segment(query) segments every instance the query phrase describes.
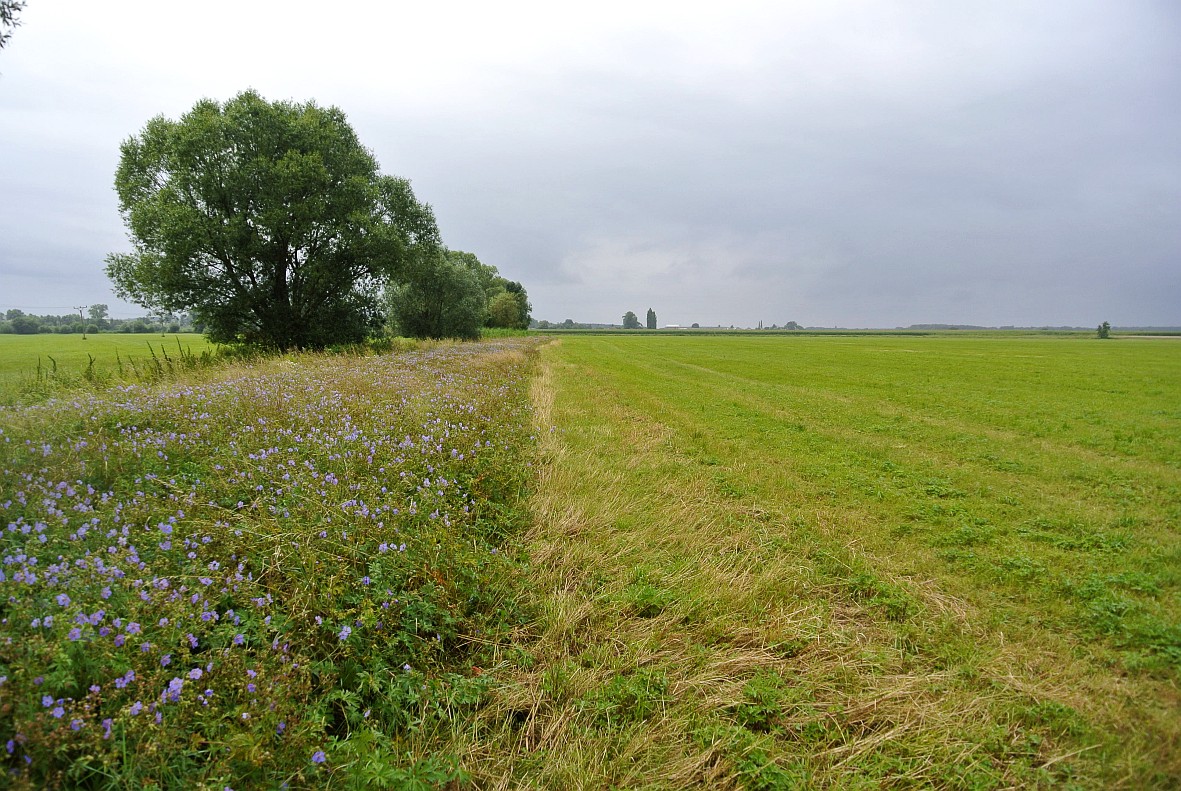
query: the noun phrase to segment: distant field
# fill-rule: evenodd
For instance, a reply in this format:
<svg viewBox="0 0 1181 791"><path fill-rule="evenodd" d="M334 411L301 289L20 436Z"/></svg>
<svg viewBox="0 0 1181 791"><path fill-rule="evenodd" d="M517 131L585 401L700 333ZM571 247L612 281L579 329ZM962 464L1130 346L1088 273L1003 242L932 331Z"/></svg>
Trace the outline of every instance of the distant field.
<svg viewBox="0 0 1181 791"><path fill-rule="evenodd" d="M539 786L634 786L658 777L654 787L733 785L750 788L924 786L978 788L1029 786L1176 788L1181 782L1181 539L1181 347L1173 340L962 336L896 337L676 337L566 335L545 349L537 396L546 457L535 505L539 526L530 550L543 603L536 653L520 669L533 753Z"/></svg>
<svg viewBox="0 0 1181 791"><path fill-rule="evenodd" d="M204 350L213 348L201 334L143 334L101 333L88 335L84 341L81 335L42 334L32 335L0 334L0 388L6 382L23 377L36 377L39 362L43 371L51 370L55 362L60 372L74 376L80 375L86 370L92 355L96 370L114 370L117 365L117 355L126 363L129 357L135 360L150 359L149 344L159 356L163 351L174 358L181 348L198 355Z"/></svg>
<svg viewBox="0 0 1181 791"><path fill-rule="evenodd" d="M840 337L912 337L941 336L949 338L970 338L993 337L1012 340L1020 338L1095 338L1095 330L987 329L957 330L935 329L875 329L835 328L831 329L813 328L795 330L710 327L693 328L687 327L663 327L656 330L636 329L623 329L619 327L584 328L567 328L559 327L529 329L529 334L561 337L575 335L615 335L627 337L687 336L700 337L716 336L731 337ZM1181 333L1153 333L1150 337L1181 337ZM1121 333L1117 337L1128 335L1144 336L1148 333Z"/></svg>

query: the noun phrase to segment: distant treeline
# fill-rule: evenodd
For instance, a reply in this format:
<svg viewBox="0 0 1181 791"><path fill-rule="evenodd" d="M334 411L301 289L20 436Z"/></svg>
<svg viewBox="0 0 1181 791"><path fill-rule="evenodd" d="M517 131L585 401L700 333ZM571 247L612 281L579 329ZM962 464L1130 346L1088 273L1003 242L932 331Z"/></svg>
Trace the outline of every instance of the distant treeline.
<svg viewBox="0 0 1181 791"><path fill-rule="evenodd" d="M1063 325L1057 326L1044 325L1032 326L1017 326L1013 325L989 326L950 324L913 324L906 328L900 327L895 329L930 330L1005 330L1028 331L1049 331L1070 332L1091 331L1095 328ZM1181 327L1150 327L1131 326L1127 327L1109 327L1113 331L1136 333L1150 332L1167 333L1181 332Z"/></svg>
<svg viewBox="0 0 1181 791"><path fill-rule="evenodd" d="M26 335L47 333L72 334L111 332L123 333L184 332L202 332L204 328L194 323L188 314L166 314L124 319L108 318L106 305L92 305L87 308L85 319L77 313L60 315L37 315L27 314L18 309L7 310L0 321L0 334L22 334Z"/></svg>
<svg viewBox="0 0 1181 791"><path fill-rule="evenodd" d="M907 327L883 328L865 328L802 326L796 322L790 321L782 326L773 324L766 326L761 322L755 327L722 326L703 326L696 323L689 326L665 325L657 330L663 333L689 332L693 334L724 333L764 333L773 332L799 334L898 334L918 335L938 331L1055 333L1053 332L1094 333L1095 328L1068 326L991 326L952 324L912 324ZM621 324L576 322L570 318L560 322L538 320L532 321L528 329L546 331L554 330L585 331L615 331L632 333L646 330L643 325L635 329L626 329ZM1181 335L1181 326L1121 326L1109 328L1113 332L1129 335Z"/></svg>
<svg viewBox="0 0 1181 791"><path fill-rule="evenodd" d="M584 323L576 322L571 319L566 319L561 322L551 322L547 320L535 320L530 323L529 329L542 330L615 330L648 329L659 329L663 331L692 330L739 330L756 328L740 328L733 325L727 327L720 325L703 327L698 322L688 326L676 325L666 325L662 327L648 327L637 322L635 326L631 327L619 324L601 323ZM793 321L789 321L784 326L772 325L764 327L761 321L756 330L789 330L793 331L808 329L818 330L827 328L812 327L806 328Z"/></svg>

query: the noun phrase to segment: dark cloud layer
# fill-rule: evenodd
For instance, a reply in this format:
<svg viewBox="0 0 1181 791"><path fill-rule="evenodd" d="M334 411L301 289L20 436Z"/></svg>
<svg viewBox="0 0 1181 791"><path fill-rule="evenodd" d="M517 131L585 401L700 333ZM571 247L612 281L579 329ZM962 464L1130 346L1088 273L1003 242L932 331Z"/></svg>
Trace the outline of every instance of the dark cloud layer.
<svg viewBox="0 0 1181 791"><path fill-rule="evenodd" d="M319 101L341 105L388 171L406 176L435 208L446 239L527 283L539 318L605 321L653 306L663 322L749 325L757 321L880 327L932 321L989 324L1181 324L1181 71L1179 14L1170 3L1062 3L986 5L969 11L952 3L860 4L806 14L738 4L733 17L694 27L650 17L631 26L614 23L532 57L459 64L441 90L407 101L375 77L366 89L323 81ZM89 302L97 262L121 242L110 184L119 138L136 131L153 112L178 113L199 97L180 95L184 79L160 77L150 94L94 101L95 85L64 82L53 100L41 98L45 75L0 67L0 143L8 153L0 184L0 289L40 304L56 292ZM306 98L299 83L246 76L236 86L255 85L268 96ZM171 105L145 111L152 97L167 96ZM550 31L516 32L527 44ZM462 59L461 46L444 56Z"/></svg>

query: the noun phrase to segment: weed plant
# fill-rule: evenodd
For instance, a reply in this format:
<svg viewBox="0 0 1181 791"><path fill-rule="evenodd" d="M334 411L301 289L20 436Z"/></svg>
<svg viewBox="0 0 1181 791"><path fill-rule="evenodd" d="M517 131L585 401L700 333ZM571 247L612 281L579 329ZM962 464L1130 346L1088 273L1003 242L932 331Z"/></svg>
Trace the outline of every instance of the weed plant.
<svg viewBox="0 0 1181 791"><path fill-rule="evenodd" d="M218 369L201 380L130 384L0 411L0 739L4 784L16 788L177 788L404 787L455 780L464 774L457 757L424 748L432 733L462 721L489 693L483 657L521 623L518 565L502 546L524 524L520 499L527 480L530 415L526 397L529 341L505 340L483 344L431 345L384 356L299 355Z"/></svg>

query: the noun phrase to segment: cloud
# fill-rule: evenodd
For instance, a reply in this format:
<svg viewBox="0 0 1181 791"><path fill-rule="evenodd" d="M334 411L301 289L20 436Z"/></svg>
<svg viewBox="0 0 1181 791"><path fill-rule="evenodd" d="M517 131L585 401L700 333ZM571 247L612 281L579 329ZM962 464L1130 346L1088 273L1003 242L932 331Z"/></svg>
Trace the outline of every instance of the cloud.
<svg viewBox="0 0 1181 791"><path fill-rule="evenodd" d="M418 194L433 205L448 245L471 251L528 287L539 318L610 321L651 304L667 321L752 324L757 320L883 327L935 320L985 324L1138 323L1181 323L1171 284L1181 248L1181 85L1180 14L1169 5L1086 2L967 6L942 3L611 3L572 7L543 3L444 3L413 7L341 2L329 12L309 3L205 4L198 10L137 1L111 8L82 3L32 6L0 63L0 143L17 164L0 176L0 194L13 210L0 215L0 263L35 271L35 252L67 240L80 267L119 247L122 233L110 188L119 142L156 113L177 116L206 94L222 100L249 86L272 98L314 99L343 107L386 171L411 178Z"/></svg>

